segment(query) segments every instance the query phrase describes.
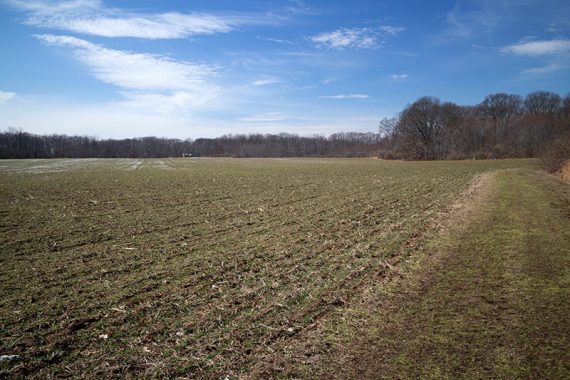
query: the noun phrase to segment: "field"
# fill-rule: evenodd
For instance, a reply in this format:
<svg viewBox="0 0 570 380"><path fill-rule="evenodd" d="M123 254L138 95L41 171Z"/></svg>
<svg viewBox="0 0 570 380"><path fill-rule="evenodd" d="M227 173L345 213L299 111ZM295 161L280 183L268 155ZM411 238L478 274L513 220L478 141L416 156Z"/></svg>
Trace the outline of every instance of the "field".
<svg viewBox="0 0 570 380"><path fill-rule="evenodd" d="M147 160L25 160L0 162L0 279L0 353L20 356L0 364L1 374L42 378L83 374L91 377L128 376L169 376L216 378L244 376L263 359L329 314L342 309L361 288L363 280L414 254L410 247L435 228L478 175L501 169L535 170L537 163L532 160L511 160L448 162L394 162L366 159L199 159Z"/></svg>

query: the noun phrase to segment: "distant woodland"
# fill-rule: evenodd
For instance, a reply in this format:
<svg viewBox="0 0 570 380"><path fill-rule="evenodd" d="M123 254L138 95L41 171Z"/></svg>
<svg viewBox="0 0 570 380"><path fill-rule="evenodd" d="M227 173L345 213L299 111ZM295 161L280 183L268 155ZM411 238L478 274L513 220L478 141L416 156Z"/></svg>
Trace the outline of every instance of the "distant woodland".
<svg viewBox="0 0 570 380"><path fill-rule="evenodd" d="M202 138L190 140L148 137L115 140L81 136L53 135L35 135L13 128L0 133L0 158L131 158L172 157L190 154L197 156L268 157L303 157L308 156L359 157L374 156L390 159L416 160L527 157L535 157L556 146L563 150L570 146L570 93L563 98L556 93L537 91L523 97L513 94L500 93L489 95L479 104L472 106L463 106L430 97L422 97L406 107L397 117L381 120L377 132L361 133L351 132L320 136L305 137L284 133L277 135L250 134L246 135L227 135L216 138Z"/></svg>

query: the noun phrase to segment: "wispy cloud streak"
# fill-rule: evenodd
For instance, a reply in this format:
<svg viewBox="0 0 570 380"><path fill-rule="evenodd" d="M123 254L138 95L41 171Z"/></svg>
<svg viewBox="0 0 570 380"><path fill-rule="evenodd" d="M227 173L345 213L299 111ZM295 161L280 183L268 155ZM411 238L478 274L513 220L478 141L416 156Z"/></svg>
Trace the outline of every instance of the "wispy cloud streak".
<svg viewBox="0 0 570 380"><path fill-rule="evenodd" d="M216 73L216 68L210 66L175 60L164 56L136 53L120 50L109 49L75 37L44 34L35 36L38 40L47 45L72 48L77 59L86 65L94 77L103 82L119 87L127 98L126 105L146 105L163 103L160 108L195 106L201 105L217 96L219 88L210 82Z"/></svg>
<svg viewBox="0 0 570 380"><path fill-rule="evenodd" d="M393 80L401 80L409 78L409 75L404 73L402 74L393 74L388 76L388 79Z"/></svg>
<svg viewBox="0 0 570 380"><path fill-rule="evenodd" d="M276 77L268 76L266 76L254 81L253 84L255 86L263 86L268 85L281 83L282 81L280 78Z"/></svg>
<svg viewBox="0 0 570 380"><path fill-rule="evenodd" d="M274 38L270 37L257 36L258 39L268 41L277 43L281 44L290 45L294 45L295 43L289 40L283 39Z"/></svg>
<svg viewBox="0 0 570 380"><path fill-rule="evenodd" d="M60 2L50 1L39 1L8 0L8 4L28 14L24 21L27 25L89 35L108 37L130 37L148 39L176 39L187 38L198 35L208 35L218 33L228 33L240 25L258 23L268 23L267 19L259 16L239 14L220 15L203 13L188 13L172 12L153 14L147 14L131 12L115 8L107 8L102 1L94 0L76 0Z"/></svg>
<svg viewBox="0 0 570 380"><path fill-rule="evenodd" d="M352 48L355 49L370 49L378 47L384 43L379 39L383 35L395 35L405 30L403 27L387 26L381 26L377 28L342 28L329 32L321 33L307 38L318 46L323 48L338 49Z"/></svg>
<svg viewBox="0 0 570 380"><path fill-rule="evenodd" d="M16 96L16 93L12 92L10 92L0 91L0 104L3 104L7 102Z"/></svg>
<svg viewBox="0 0 570 380"><path fill-rule="evenodd" d="M321 96L318 98L323 99L368 99L370 96L366 94L338 94L340 95L335 95Z"/></svg>
<svg viewBox="0 0 570 380"><path fill-rule="evenodd" d="M520 73L530 75L537 75L548 74L553 73L559 71L563 68L562 65L556 63L552 63L544 66L531 68L524 70Z"/></svg>
<svg viewBox="0 0 570 380"><path fill-rule="evenodd" d="M388 26L382 26L378 28L380 29L379 30L388 34L393 35L397 34L406 30L404 27Z"/></svg>
<svg viewBox="0 0 570 380"><path fill-rule="evenodd" d="M309 37L309 40L321 47L337 49L351 48L362 49L368 49L378 46L377 34L372 29L366 28L342 28L331 32L326 32Z"/></svg>
<svg viewBox="0 0 570 380"><path fill-rule="evenodd" d="M510 53L525 56L534 56L555 55L559 54L570 53L570 40L566 39L557 39L553 40L548 40L524 42L503 47L501 50L504 53Z"/></svg>

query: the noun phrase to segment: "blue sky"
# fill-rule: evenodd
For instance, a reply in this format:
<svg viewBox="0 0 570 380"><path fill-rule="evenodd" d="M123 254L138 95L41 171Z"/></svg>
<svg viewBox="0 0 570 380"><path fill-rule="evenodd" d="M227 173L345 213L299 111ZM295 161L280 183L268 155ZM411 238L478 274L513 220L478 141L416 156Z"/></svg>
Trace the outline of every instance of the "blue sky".
<svg viewBox="0 0 570 380"><path fill-rule="evenodd" d="M393 116L419 97L428 95L462 104L476 104L492 92L527 93L541 89L565 95L570 89L570 1L492 0L464 1L329 1L305 0L235 1L65 0L0 0L0 129L13 127L36 133L59 133L121 138L151 135L184 138L211 137L232 133L269 133L328 134L343 131L376 131L379 119Z"/></svg>

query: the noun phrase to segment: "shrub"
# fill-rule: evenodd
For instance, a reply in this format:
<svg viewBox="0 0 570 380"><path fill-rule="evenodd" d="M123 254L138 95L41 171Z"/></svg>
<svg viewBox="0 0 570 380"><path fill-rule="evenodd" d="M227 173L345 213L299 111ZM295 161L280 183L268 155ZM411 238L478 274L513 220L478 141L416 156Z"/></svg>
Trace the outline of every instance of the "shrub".
<svg viewBox="0 0 570 380"><path fill-rule="evenodd" d="M570 132L564 135L559 137L550 143L546 145L542 151L540 158L546 170L551 173L559 172L570 158Z"/></svg>

